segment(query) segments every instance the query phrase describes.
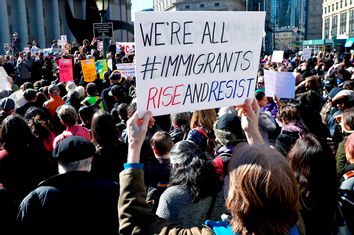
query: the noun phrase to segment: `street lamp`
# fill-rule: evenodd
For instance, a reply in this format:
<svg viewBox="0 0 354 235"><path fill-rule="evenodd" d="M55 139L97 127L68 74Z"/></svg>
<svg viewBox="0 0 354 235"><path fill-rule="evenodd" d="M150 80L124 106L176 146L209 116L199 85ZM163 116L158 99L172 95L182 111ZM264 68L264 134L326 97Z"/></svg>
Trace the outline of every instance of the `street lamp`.
<svg viewBox="0 0 354 235"><path fill-rule="evenodd" d="M96 0L96 4L101 17L101 22L104 22L105 20L105 15L107 11L109 4L109 0Z"/></svg>
<svg viewBox="0 0 354 235"><path fill-rule="evenodd" d="M109 0L96 0L96 4L101 18L101 23L103 23L107 20L105 18L106 14L109 4ZM106 58L106 54L108 46L108 40L107 38L103 38L103 57Z"/></svg>

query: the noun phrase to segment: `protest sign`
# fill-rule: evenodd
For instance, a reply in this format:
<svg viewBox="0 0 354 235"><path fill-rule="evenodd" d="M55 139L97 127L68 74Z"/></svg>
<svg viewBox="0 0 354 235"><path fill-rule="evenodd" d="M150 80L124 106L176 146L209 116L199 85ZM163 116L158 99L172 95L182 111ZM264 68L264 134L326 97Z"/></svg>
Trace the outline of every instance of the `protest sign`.
<svg viewBox="0 0 354 235"><path fill-rule="evenodd" d="M67 35L61 35L61 39L60 40L67 42L68 40L67 39Z"/></svg>
<svg viewBox="0 0 354 235"><path fill-rule="evenodd" d="M10 51L11 48L9 43L4 43L4 48L5 52Z"/></svg>
<svg viewBox="0 0 354 235"><path fill-rule="evenodd" d="M116 42L116 49L118 53L122 47L124 48L124 52L127 54L129 54L131 52L135 51L135 43L133 42Z"/></svg>
<svg viewBox="0 0 354 235"><path fill-rule="evenodd" d="M67 41L61 40L56 40L58 41L58 45L61 46L62 49L64 49L66 44L67 44Z"/></svg>
<svg viewBox="0 0 354 235"><path fill-rule="evenodd" d="M40 49L38 47L34 46L30 49L30 51L32 56L33 56L37 53L39 53Z"/></svg>
<svg viewBox="0 0 354 235"><path fill-rule="evenodd" d="M104 79L104 74L107 70L108 71L107 61L105 60L99 60L95 62L96 70L97 74L99 74L100 79Z"/></svg>
<svg viewBox="0 0 354 235"><path fill-rule="evenodd" d="M125 63L123 64L117 64L116 67L117 65L117 70L119 70L121 72L122 76L126 78L130 77L134 77L136 76L135 73L135 64L131 63Z"/></svg>
<svg viewBox="0 0 354 235"><path fill-rule="evenodd" d="M135 48L137 56L136 61L137 106L140 117L147 109L151 111L155 116L179 112L207 109L242 104L246 98L254 96L265 17L265 12L185 12L136 12L135 17Z"/></svg>
<svg viewBox="0 0 354 235"><path fill-rule="evenodd" d="M312 54L312 48L307 48L303 49L302 55L304 60L306 61L310 59Z"/></svg>
<svg viewBox="0 0 354 235"><path fill-rule="evenodd" d="M267 97L274 97L274 94L275 95L280 98L294 98L295 96L295 80L296 74L293 72L277 72L268 70L264 70L265 93Z"/></svg>
<svg viewBox="0 0 354 235"><path fill-rule="evenodd" d="M48 56L51 51L51 48L46 48L41 51L43 51L43 55L46 56Z"/></svg>
<svg viewBox="0 0 354 235"><path fill-rule="evenodd" d="M60 82L66 82L73 81L73 71L72 60L70 59L59 59L58 66L59 64L59 68Z"/></svg>
<svg viewBox="0 0 354 235"><path fill-rule="evenodd" d="M97 79L97 74L96 70L95 63L94 59L88 59L84 60L81 60L82 71L83 73L85 83L86 82L92 82Z"/></svg>
<svg viewBox="0 0 354 235"><path fill-rule="evenodd" d="M272 58L272 62L279 63L283 62L284 51L275 51L277 50L273 51Z"/></svg>
<svg viewBox="0 0 354 235"><path fill-rule="evenodd" d="M0 66L0 91L5 90L11 90L11 86L8 81L7 79L8 75L4 68L5 67Z"/></svg>
<svg viewBox="0 0 354 235"><path fill-rule="evenodd" d="M109 58L107 61L107 65L110 70L113 71L113 63L112 58Z"/></svg>

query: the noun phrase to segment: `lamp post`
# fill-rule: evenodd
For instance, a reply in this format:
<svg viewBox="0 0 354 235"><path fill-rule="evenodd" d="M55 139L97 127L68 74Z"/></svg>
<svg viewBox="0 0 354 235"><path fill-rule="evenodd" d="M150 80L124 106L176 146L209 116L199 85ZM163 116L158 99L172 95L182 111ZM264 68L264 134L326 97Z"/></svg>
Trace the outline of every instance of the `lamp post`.
<svg viewBox="0 0 354 235"><path fill-rule="evenodd" d="M104 23L106 20L106 14L109 4L109 0L96 0L96 4L101 18L101 23ZM107 37L106 39L104 36L103 41L103 57L106 58L106 54L108 46L109 41Z"/></svg>

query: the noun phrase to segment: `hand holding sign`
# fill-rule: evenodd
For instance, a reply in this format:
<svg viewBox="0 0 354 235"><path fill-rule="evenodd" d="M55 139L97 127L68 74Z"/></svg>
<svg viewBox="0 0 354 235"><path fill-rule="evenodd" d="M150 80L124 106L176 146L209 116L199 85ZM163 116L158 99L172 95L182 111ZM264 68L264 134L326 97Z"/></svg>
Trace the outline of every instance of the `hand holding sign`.
<svg viewBox="0 0 354 235"><path fill-rule="evenodd" d="M241 122L242 128L244 131L249 144L251 144L258 143L263 145L264 141L259 131L258 120L259 118L260 108L256 99L257 98L254 98L252 103L250 99L246 99L244 105L238 107L239 116L241 117Z"/></svg>
<svg viewBox="0 0 354 235"><path fill-rule="evenodd" d="M264 70L265 92L266 96L271 97L275 95L279 97L280 98L294 98L295 96L295 73L291 72L278 72L266 70Z"/></svg>
<svg viewBox="0 0 354 235"><path fill-rule="evenodd" d="M247 97L253 97L256 83L256 77L259 61L265 16L264 12L192 12L138 12L135 17L136 52L140 54L136 59L136 74L138 111L140 116L149 109L154 115L161 115L176 112L190 111L242 104Z"/></svg>

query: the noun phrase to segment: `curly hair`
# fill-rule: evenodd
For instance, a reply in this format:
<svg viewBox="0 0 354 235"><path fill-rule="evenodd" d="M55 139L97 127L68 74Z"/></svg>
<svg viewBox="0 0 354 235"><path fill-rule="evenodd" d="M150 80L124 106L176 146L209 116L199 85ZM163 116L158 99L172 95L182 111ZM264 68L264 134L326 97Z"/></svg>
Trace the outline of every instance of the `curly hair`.
<svg viewBox="0 0 354 235"><path fill-rule="evenodd" d="M211 159L192 141L187 140L183 140L175 144L172 148L169 155L171 164L170 184L171 186L176 185L182 186L190 191L192 196L193 202L197 202L201 199L211 195L218 191L218 178L212 163L212 159Z"/></svg>

